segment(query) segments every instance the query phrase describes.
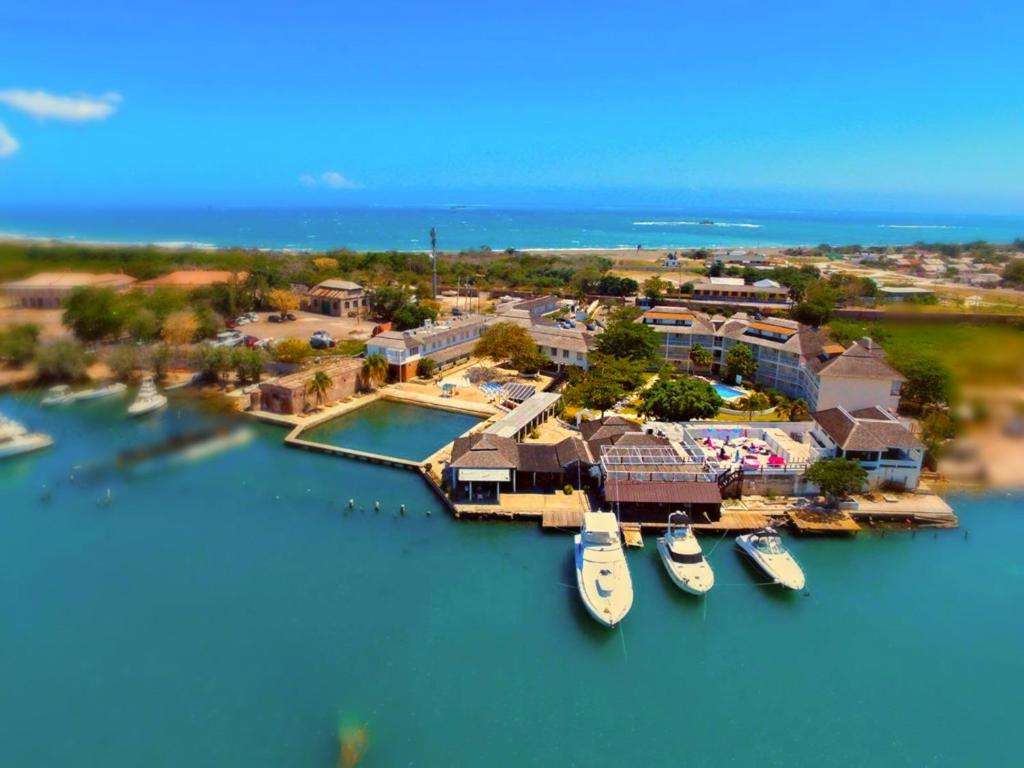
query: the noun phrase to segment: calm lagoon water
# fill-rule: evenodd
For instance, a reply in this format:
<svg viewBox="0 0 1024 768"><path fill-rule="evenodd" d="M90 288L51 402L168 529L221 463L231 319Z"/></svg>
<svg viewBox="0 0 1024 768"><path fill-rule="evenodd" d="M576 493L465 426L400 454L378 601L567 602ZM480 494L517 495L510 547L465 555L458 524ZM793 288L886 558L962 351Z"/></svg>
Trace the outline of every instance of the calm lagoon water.
<svg viewBox="0 0 1024 768"><path fill-rule="evenodd" d="M705 541L719 584L704 602L682 594L669 583L652 545L629 554L636 604L619 632L600 629L580 607L573 583L569 536L542 534L536 526L452 521L415 474L284 448L281 430L257 425L250 443L192 463L168 464L130 473L76 470L75 465L102 463L126 446L145 444L202 417L180 403L147 421L127 421L116 402L43 411L29 398L0 396L0 410L54 435L58 445L45 452L0 463L0 723L0 766L335 766L338 721L365 721L371 737L365 766L598 766L949 766L1013 764L1024 674L1024 571L1018 545L1024 533L1024 497L999 495L955 497L963 530L862 536L854 540L790 540L809 577L808 597L765 589L728 541ZM345 510L349 496L368 509L380 499L381 513Z"/></svg>
<svg viewBox="0 0 1024 768"><path fill-rule="evenodd" d="M469 429L481 420L475 416L395 402L377 400L353 412L302 433L303 438L333 445L418 461L424 459Z"/></svg>

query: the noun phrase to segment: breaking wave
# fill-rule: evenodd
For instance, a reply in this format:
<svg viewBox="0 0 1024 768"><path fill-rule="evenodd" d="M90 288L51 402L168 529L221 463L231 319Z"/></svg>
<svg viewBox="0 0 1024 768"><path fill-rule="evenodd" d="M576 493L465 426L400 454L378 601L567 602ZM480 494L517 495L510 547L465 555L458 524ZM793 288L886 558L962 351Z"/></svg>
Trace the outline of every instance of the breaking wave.
<svg viewBox="0 0 1024 768"><path fill-rule="evenodd" d="M955 229L959 227L952 225L923 224L879 224L879 228L902 229Z"/></svg>
<svg viewBox="0 0 1024 768"><path fill-rule="evenodd" d="M710 222L687 220L655 220L653 221L635 221L631 223L635 226L705 226L726 227L749 228L762 228L761 224L747 223L715 222Z"/></svg>

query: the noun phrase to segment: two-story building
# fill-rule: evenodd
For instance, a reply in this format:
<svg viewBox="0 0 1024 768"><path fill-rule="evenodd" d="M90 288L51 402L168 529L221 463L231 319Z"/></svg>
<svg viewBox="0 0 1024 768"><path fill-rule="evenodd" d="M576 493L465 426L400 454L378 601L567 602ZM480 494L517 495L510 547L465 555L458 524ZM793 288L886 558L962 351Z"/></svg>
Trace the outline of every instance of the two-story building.
<svg viewBox="0 0 1024 768"><path fill-rule="evenodd" d="M747 284L740 278L720 278L713 277L692 284L694 289L686 301L701 304L720 306L774 306L785 308L792 304L788 289L769 280L759 281L754 284Z"/></svg>
<svg viewBox="0 0 1024 768"><path fill-rule="evenodd" d="M443 367L470 357L476 343L486 328L485 318L480 315L467 315L436 323L429 321L419 328L401 331L391 330L379 334L367 341L366 355L382 354L389 362L389 378L398 381L406 381L414 377L420 360L430 357L438 366Z"/></svg>
<svg viewBox="0 0 1024 768"><path fill-rule="evenodd" d="M882 486L893 486L910 490L918 488L926 448L897 418L877 406L852 410L839 406L812 413L814 424L811 434L815 441L834 457L842 457L858 461L868 474L868 487L872 489Z"/></svg>

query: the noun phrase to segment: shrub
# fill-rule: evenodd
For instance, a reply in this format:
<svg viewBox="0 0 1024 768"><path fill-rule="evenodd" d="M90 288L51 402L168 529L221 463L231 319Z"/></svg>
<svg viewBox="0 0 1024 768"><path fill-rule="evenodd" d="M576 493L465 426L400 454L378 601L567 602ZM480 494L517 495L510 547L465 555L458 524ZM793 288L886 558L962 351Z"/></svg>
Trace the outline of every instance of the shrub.
<svg viewBox="0 0 1024 768"><path fill-rule="evenodd" d="M40 328L33 323L11 325L7 330L0 331L0 359L16 366L21 366L31 361L36 354L39 344Z"/></svg>
<svg viewBox="0 0 1024 768"><path fill-rule="evenodd" d="M107 363L115 377L120 381L129 381L140 367L139 352L137 347L131 344L122 344L112 349L107 356Z"/></svg>
<svg viewBox="0 0 1024 768"><path fill-rule="evenodd" d="M302 361L310 354L311 350L310 346L304 341L300 339L289 338L282 340L273 346L272 353L273 359L278 362L292 364L296 364Z"/></svg>
<svg viewBox="0 0 1024 768"><path fill-rule="evenodd" d="M420 377L427 378L431 378L434 374L436 372L437 366L436 362L430 358L421 358L417 365L417 373Z"/></svg>
<svg viewBox="0 0 1024 768"><path fill-rule="evenodd" d="M86 377L87 362L84 348L77 342L67 339L60 339L43 344L38 350L36 360L37 378L43 382L70 382L80 380Z"/></svg>
<svg viewBox="0 0 1024 768"><path fill-rule="evenodd" d="M572 495L572 494L574 490L572 486L573 485L567 484L563 487L563 493L566 495Z"/></svg>

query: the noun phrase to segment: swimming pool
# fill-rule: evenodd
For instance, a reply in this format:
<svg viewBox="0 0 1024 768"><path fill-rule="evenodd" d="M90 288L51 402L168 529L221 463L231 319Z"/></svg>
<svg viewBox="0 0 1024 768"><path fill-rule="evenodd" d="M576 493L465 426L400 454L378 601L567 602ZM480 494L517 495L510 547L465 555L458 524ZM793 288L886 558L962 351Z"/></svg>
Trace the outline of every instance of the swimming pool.
<svg viewBox="0 0 1024 768"><path fill-rule="evenodd" d="M730 400L745 396L745 392L722 383L714 383L713 388L723 400Z"/></svg>

